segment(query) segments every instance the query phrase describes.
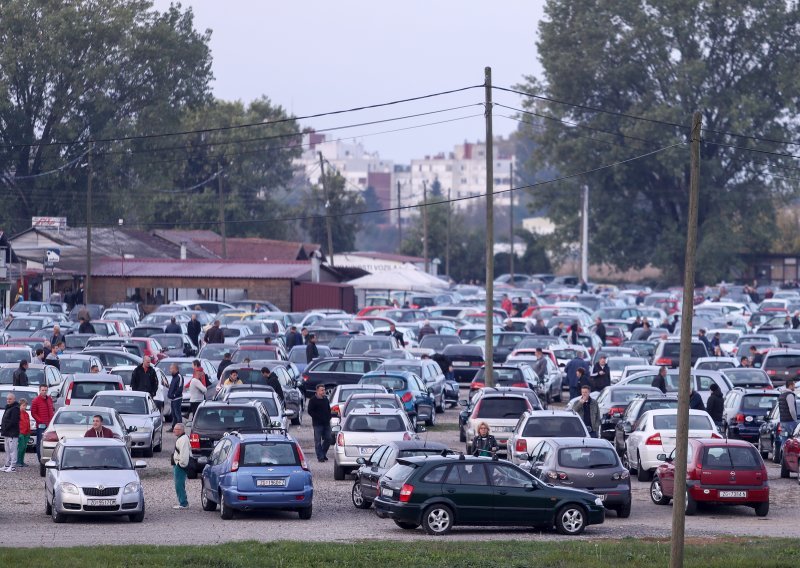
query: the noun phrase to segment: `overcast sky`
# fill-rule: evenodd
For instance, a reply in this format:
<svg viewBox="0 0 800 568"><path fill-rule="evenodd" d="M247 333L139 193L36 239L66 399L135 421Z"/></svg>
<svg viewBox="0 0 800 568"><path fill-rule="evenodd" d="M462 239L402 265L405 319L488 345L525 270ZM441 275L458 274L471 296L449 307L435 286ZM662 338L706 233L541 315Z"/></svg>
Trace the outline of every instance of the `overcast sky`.
<svg viewBox="0 0 800 568"><path fill-rule="evenodd" d="M318 1L265 2L257 0L190 0L181 3L193 9L197 29L212 29L211 45L214 77L213 91L219 98L249 101L264 94L296 115L300 116L405 98L482 83L484 66L492 66L494 85L509 86L519 82L524 74L539 74L535 45L537 24L541 17L544 0L498 0L492 3L473 0ZM382 157L400 162L452 149L453 145L468 140L483 139L484 123L481 116L393 133L382 131L481 114L479 106L412 119L330 132L329 139L358 136L368 150L378 150ZM321 129L424 112L481 102L484 95L482 88L461 93L398 106L305 121L301 125ZM516 125L510 120L499 117L494 120L494 134L508 134ZM518 107L518 96L495 93L495 100ZM155 0L155 7L164 10L170 0Z"/></svg>

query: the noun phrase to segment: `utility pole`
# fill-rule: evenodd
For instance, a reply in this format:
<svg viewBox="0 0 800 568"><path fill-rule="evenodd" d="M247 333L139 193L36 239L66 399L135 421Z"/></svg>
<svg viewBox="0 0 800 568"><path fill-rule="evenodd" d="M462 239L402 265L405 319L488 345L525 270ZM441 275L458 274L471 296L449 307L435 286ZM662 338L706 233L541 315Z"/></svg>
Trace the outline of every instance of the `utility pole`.
<svg viewBox="0 0 800 568"><path fill-rule="evenodd" d="M93 180L92 157L95 143L91 140L88 154L87 177L86 221L87 225L86 230L86 276L84 284L84 294L83 301L87 306L90 302L92 262L92 251L91 247L92 241L92 186Z"/></svg>
<svg viewBox="0 0 800 568"><path fill-rule="evenodd" d="M493 170L492 92L491 67L485 67L485 92L486 180L486 298L485 309L486 313L485 322L485 386L490 388L496 386L493 374L493 309L494 249Z"/></svg>
<svg viewBox="0 0 800 568"><path fill-rule="evenodd" d="M320 163L321 175L321 180L325 202L325 217L326 221L327 243L328 261L331 266L334 266L334 262L333 257L334 253L333 248L333 242L331 220L329 208L330 204L330 201L327 188L327 181L324 168L324 159L321 150L318 154Z"/></svg>
<svg viewBox="0 0 800 568"><path fill-rule="evenodd" d="M224 209L225 205L224 198L223 181L221 165L219 162L217 174L218 182L219 204L219 217L220 231L222 242L222 255L223 259L227 259L227 245L226 232L225 213Z"/></svg>
<svg viewBox="0 0 800 568"><path fill-rule="evenodd" d="M581 249L581 278L584 283L588 283L588 241L589 231L588 227L589 199L589 189L587 185L583 185L582 206L582 213L581 217L582 223L581 238L582 236Z"/></svg>
<svg viewBox="0 0 800 568"><path fill-rule="evenodd" d="M509 263L510 283L514 286L514 262L515 258L514 241L514 197L513 190L514 186L513 161L509 162L509 187L511 191L509 191L509 215L510 243Z"/></svg>
<svg viewBox="0 0 800 568"><path fill-rule="evenodd" d="M670 568L682 568L684 557L686 481L689 420L689 399L691 388L691 352L693 304L694 293L699 196L700 143L702 120L702 113L695 112L692 119L691 141L690 184L687 236L685 259L683 303L681 325L679 372L679 395L677 419L674 490L673 499Z"/></svg>
<svg viewBox="0 0 800 568"><path fill-rule="evenodd" d="M448 277L450 277L450 250L451 228L451 188L448 186L447 201L446 235L445 265L445 272Z"/></svg>
<svg viewBox="0 0 800 568"><path fill-rule="evenodd" d="M423 246L424 268L426 273L429 273L428 239L428 226L427 203L427 181L423 179L423 206L422 210L423 220Z"/></svg>
<svg viewBox="0 0 800 568"><path fill-rule="evenodd" d="M398 251L402 245L402 230L401 207L401 184L398 179L396 183L397 207L397 216L398 238Z"/></svg>

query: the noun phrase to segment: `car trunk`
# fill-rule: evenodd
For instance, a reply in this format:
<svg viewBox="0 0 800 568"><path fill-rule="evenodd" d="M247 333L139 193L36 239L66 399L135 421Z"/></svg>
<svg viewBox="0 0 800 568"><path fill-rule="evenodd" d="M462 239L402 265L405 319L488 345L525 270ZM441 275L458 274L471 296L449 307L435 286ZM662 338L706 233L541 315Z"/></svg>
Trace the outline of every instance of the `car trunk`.
<svg viewBox="0 0 800 568"><path fill-rule="evenodd" d="M720 446L707 448L703 450L701 481L701 485L718 486L761 486L765 479L759 459L754 448L734 446L726 447Z"/></svg>
<svg viewBox="0 0 800 568"><path fill-rule="evenodd" d="M676 448L676 430L660 430L662 447L663 447L664 453L669 454ZM689 438L698 438L696 439L711 438L715 433L713 430L709 429L707 430L689 430L688 435Z"/></svg>
<svg viewBox="0 0 800 568"><path fill-rule="evenodd" d="M405 431L399 432L351 432L342 432L345 443L345 455L349 457L368 457L380 446L395 441L400 441L404 440Z"/></svg>
<svg viewBox="0 0 800 568"><path fill-rule="evenodd" d="M303 491L304 487L303 476L295 476L284 466L276 467L272 468L267 466L250 466L246 467L240 467L237 473L237 487L239 491L246 492L257 492L274 491L278 492L289 491ZM296 469L301 469L298 464Z"/></svg>

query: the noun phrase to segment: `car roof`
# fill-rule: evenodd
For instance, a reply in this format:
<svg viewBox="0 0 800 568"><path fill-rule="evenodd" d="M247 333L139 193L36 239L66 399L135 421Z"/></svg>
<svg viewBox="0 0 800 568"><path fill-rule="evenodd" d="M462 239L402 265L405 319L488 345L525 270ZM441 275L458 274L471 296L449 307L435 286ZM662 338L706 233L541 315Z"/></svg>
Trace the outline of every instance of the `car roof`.
<svg viewBox="0 0 800 568"><path fill-rule="evenodd" d="M71 375L73 382L112 382L117 383L121 380L119 376L107 373L76 373Z"/></svg>
<svg viewBox="0 0 800 568"><path fill-rule="evenodd" d="M549 409L547 410L536 410L528 411L527 414L531 417L572 417L579 416L574 411L570 410Z"/></svg>
<svg viewBox="0 0 800 568"><path fill-rule="evenodd" d="M776 397L780 396L780 392L774 389L751 388L739 387L734 387L730 392L736 391L746 395L750 395L754 394L759 395L766 395Z"/></svg>
<svg viewBox="0 0 800 568"><path fill-rule="evenodd" d="M126 447L125 441L114 438L73 438L61 439L60 442L63 446L70 447L93 446L111 446Z"/></svg>
<svg viewBox="0 0 800 568"><path fill-rule="evenodd" d="M102 396L114 396L118 397L125 396L129 396L141 398L146 398L150 394L142 391L124 390L107 390L105 391L101 391L95 394L95 396L101 395Z"/></svg>
<svg viewBox="0 0 800 568"><path fill-rule="evenodd" d="M349 416L368 415L398 415L405 414L405 410L397 408L382 408L361 408L353 409Z"/></svg>
<svg viewBox="0 0 800 568"><path fill-rule="evenodd" d="M690 438L690 442L706 447L721 447L730 446L751 448L755 448L752 443L745 440L742 440L730 438L723 439L711 438Z"/></svg>
<svg viewBox="0 0 800 568"><path fill-rule="evenodd" d="M258 433L243 433L233 432L228 435L233 438L238 438L242 443L262 441L296 443L295 439L287 433L285 434L278 434L270 432Z"/></svg>
<svg viewBox="0 0 800 568"><path fill-rule="evenodd" d="M575 437L566 437L562 438L547 438L548 443L555 446L566 447L579 447L602 448L613 449L613 447L609 441L604 439Z"/></svg>
<svg viewBox="0 0 800 568"><path fill-rule="evenodd" d="M412 440L408 441L392 441L385 444L396 447L399 450L416 450L421 449L444 450L449 449L447 445L442 443L422 440Z"/></svg>
<svg viewBox="0 0 800 568"><path fill-rule="evenodd" d="M226 401L212 401L206 400L201 404L201 408L216 408L239 407L255 407L260 404L256 401L249 401L243 400L240 402L233 403Z"/></svg>
<svg viewBox="0 0 800 568"><path fill-rule="evenodd" d="M654 416L667 415L676 415L678 409L656 409L647 411L647 413ZM708 416L707 412L703 410L689 409L689 415L699 415Z"/></svg>

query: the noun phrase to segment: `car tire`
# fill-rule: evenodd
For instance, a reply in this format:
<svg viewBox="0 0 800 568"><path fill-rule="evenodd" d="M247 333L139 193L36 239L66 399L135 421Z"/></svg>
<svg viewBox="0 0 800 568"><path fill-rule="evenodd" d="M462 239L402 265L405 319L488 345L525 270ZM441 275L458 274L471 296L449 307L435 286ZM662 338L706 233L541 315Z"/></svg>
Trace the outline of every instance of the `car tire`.
<svg viewBox="0 0 800 568"><path fill-rule="evenodd" d="M334 480L339 481L341 481L345 479L346 472L345 468L340 466L334 465L333 471L334 479Z"/></svg>
<svg viewBox="0 0 800 568"><path fill-rule="evenodd" d="M769 512L769 507L770 503L769 501L760 503L754 505L755 514L759 517L766 517Z"/></svg>
<svg viewBox="0 0 800 568"><path fill-rule="evenodd" d="M627 503L616 508L617 518L629 518L631 513L632 503L633 502L629 501Z"/></svg>
<svg viewBox="0 0 800 568"><path fill-rule="evenodd" d="M201 495L200 499L202 508L205 511L215 511L217 506L215 502L211 500L207 497L205 488L204 483L201 482Z"/></svg>
<svg viewBox="0 0 800 568"><path fill-rule="evenodd" d="M463 443L467 442L466 441L466 434L463 428L460 427L459 430L459 441Z"/></svg>
<svg viewBox="0 0 800 568"><path fill-rule="evenodd" d="M422 526L426 533L430 535L440 536L448 533L452 528L454 519L452 509L446 505L442 504L435 504L425 509L422 516Z"/></svg>
<svg viewBox="0 0 800 568"><path fill-rule="evenodd" d="M351 492L351 498L353 503L356 508L361 509L370 509L372 502L364 498L361 485L359 481L356 481L353 486Z"/></svg>
<svg viewBox="0 0 800 568"><path fill-rule="evenodd" d="M153 446L153 451L157 453L161 453L162 452L163 442L163 425L160 432L159 440L158 444Z"/></svg>
<svg viewBox="0 0 800 568"><path fill-rule="evenodd" d="M133 514L128 516L130 522L135 523L139 523L143 522L145 515L145 506L143 501L142 503L142 507L140 512Z"/></svg>
<svg viewBox="0 0 800 568"><path fill-rule="evenodd" d="M419 524L401 521L395 520L395 524L402 529L407 530L416 530L419 526Z"/></svg>
<svg viewBox="0 0 800 568"><path fill-rule="evenodd" d="M437 419L436 412L435 408L432 408L431 411L430 417L429 419L425 421L425 425L431 427L435 427L437 423Z"/></svg>
<svg viewBox="0 0 800 568"><path fill-rule="evenodd" d="M790 470L786 461L783 457L780 463L780 476L783 480L790 477Z"/></svg>
<svg viewBox="0 0 800 568"><path fill-rule="evenodd" d="M220 517L224 520L229 520L233 519L234 515L234 510L228 506L224 499L224 495L220 489L219 493L219 497Z"/></svg>
<svg viewBox="0 0 800 568"><path fill-rule="evenodd" d="M581 534L584 530L586 526L586 512L581 506L574 504L570 504L561 508L557 513L555 519L556 530L561 534L573 536Z"/></svg>
<svg viewBox="0 0 800 568"><path fill-rule="evenodd" d="M562 402L563 395L561 390L559 390L558 394L553 397L553 401L554 400L559 403Z"/></svg>
<svg viewBox="0 0 800 568"><path fill-rule="evenodd" d="M641 482L648 482L651 478L651 473L647 470L644 469L640 461L640 457L637 453L637 480Z"/></svg>
<svg viewBox="0 0 800 568"><path fill-rule="evenodd" d="M46 473L46 469L44 464L40 462L39 467L39 473L40 477L45 477Z"/></svg>
<svg viewBox="0 0 800 568"><path fill-rule="evenodd" d="M295 426L301 426L302 424L302 408L299 412L295 417L291 419L291 424Z"/></svg>
<svg viewBox="0 0 800 568"><path fill-rule="evenodd" d="M687 490L686 496L685 507L685 512L686 516L691 516L697 513L698 504L697 501L691 497Z"/></svg>
<svg viewBox="0 0 800 568"><path fill-rule="evenodd" d="M779 464L782 460L781 450L778 445L778 441L776 439L773 443L773 447L772 456L773 463Z"/></svg>
<svg viewBox="0 0 800 568"><path fill-rule="evenodd" d="M46 497L45 498L45 515L50 516L52 513L52 507Z"/></svg>
<svg viewBox="0 0 800 568"><path fill-rule="evenodd" d="M650 491L649 491L652 502L657 505L666 505L670 503L670 498L664 494L662 486L658 477L657 476L651 481Z"/></svg>
<svg viewBox="0 0 800 568"><path fill-rule="evenodd" d="M627 469L630 474L634 473L635 469L631 467L630 461L627 452L626 448L621 455L621 460L624 468Z"/></svg>
<svg viewBox="0 0 800 568"><path fill-rule="evenodd" d="M311 519L313 511L312 505L308 507L304 508L298 510L299 518L303 520L307 520Z"/></svg>
<svg viewBox="0 0 800 568"><path fill-rule="evenodd" d="M63 524L66 520L66 515L62 513L58 512L57 508L55 504L55 495L53 495L53 500L51 508L51 517L53 522L57 524Z"/></svg>
<svg viewBox="0 0 800 568"><path fill-rule="evenodd" d="M151 441L150 444L147 448L143 449L143 457L148 458L152 458L154 454L154 450L153 441L154 441L151 437Z"/></svg>

